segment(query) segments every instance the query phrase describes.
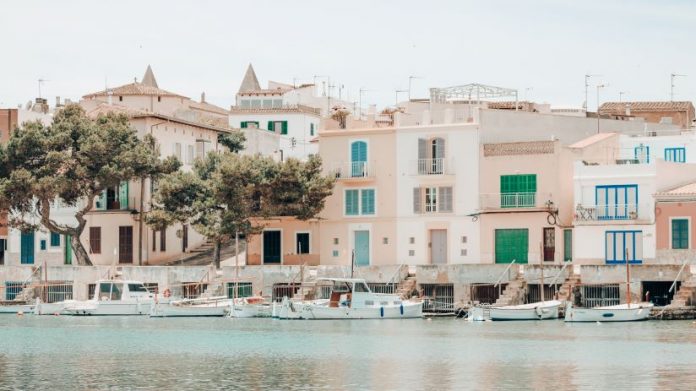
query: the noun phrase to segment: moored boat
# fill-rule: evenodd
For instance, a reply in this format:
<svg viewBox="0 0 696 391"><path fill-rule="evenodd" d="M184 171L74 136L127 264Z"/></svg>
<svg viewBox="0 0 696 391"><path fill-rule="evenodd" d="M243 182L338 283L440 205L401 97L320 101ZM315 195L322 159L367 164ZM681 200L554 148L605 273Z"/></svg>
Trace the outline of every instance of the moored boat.
<svg viewBox="0 0 696 391"><path fill-rule="evenodd" d="M229 316L236 318L272 317L272 306L263 297L257 296L252 297L238 298L233 300L230 310Z"/></svg>
<svg viewBox="0 0 696 391"><path fill-rule="evenodd" d="M63 313L71 315L146 315L150 313L151 307L155 300L155 294L148 291L142 282L129 280L100 280L96 282L96 287L94 295L92 299L84 301L74 301L66 302L64 306Z"/></svg>
<svg viewBox="0 0 696 391"><path fill-rule="evenodd" d="M589 308L575 307L570 303L566 306L565 313L565 322L615 322L638 321L647 320L653 307L653 303L643 302L645 303L621 304L612 306L608 306Z"/></svg>
<svg viewBox="0 0 696 391"><path fill-rule="evenodd" d="M559 308L562 303L556 300L550 300L552 301L547 301L518 305L495 307L490 307L490 319L494 321L527 320L534 320L557 319L559 316Z"/></svg>
<svg viewBox="0 0 696 391"><path fill-rule="evenodd" d="M328 292L328 298L319 298L315 300L297 302L285 298L276 313L280 319L383 319L416 318L422 317L422 301L412 300L403 300L399 295L391 294L379 294L371 292L364 279L340 278L324 278L318 280L318 283L328 283L327 289L318 289L317 293Z"/></svg>
<svg viewBox="0 0 696 391"><path fill-rule="evenodd" d="M232 300L224 296L219 297L215 297L192 299L173 300L169 302L157 302L152 305L150 315L152 317L221 317L227 315L231 309Z"/></svg>

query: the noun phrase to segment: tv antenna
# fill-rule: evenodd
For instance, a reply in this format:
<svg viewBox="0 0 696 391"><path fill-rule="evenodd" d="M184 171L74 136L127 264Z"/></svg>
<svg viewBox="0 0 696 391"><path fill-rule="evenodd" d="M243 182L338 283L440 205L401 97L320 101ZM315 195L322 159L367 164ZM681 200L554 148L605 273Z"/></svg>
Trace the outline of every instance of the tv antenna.
<svg viewBox="0 0 696 391"><path fill-rule="evenodd" d="M676 77L685 77L688 75L682 74L671 73L670 76L670 101L673 101L674 99L674 90L675 84L674 82Z"/></svg>

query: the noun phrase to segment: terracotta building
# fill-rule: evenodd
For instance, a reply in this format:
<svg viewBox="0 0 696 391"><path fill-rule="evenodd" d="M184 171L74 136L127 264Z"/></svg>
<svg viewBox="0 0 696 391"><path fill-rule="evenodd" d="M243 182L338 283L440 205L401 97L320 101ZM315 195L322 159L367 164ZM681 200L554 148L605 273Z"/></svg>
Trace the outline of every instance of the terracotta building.
<svg viewBox="0 0 696 391"><path fill-rule="evenodd" d="M615 117L639 117L645 119L646 122L678 125L681 129L687 129L691 127L696 117L694 105L688 101L647 101L645 102L607 102L601 105L599 110L601 115L607 115Z"/></svg>

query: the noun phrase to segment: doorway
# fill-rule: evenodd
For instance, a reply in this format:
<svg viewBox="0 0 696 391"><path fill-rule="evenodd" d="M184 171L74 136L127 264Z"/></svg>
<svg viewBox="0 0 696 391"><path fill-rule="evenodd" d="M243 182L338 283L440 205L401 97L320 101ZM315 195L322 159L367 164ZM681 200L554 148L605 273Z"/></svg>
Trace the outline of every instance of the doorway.
<svg viewBox="0 0 696 391"><path fill-rule="evenodd" d="M665 306L670 304L673 299L675 294L680 289L681 282L677 281L674 289L670 293L669 289L673 283L672 281L642 281L642 294L641 301L648 301L652 303L656 306ZM649 293L647 300L645 295Z"/></svg>
<svg viewBox="0 0 696 391"><path fill-rule="evenodd" d="M281 231L276 230L263 231L263 264L281 264Z"/></svg>
<svg viewBox="0 0 696 391"><path fill-rule="evenodd" d="M34 264L34 231L26 231L21 233L20 264Z"/></svg>
<svg viewBox="0 0 696 391"><path fill-rule="evenodd" d="M369 231L365 230L361 230L359 231L354 231L354 261L356 266L368 266L370 263L370 246Z"/></svg>
<svg viewBox="0 0 696 391"><path fill-rule="evenodd" d="M447 264L447 230L436 229L438 230L430 230L431 264Z"/></svg>
<svg viewBox="0 0 696 391"><path fill-rule="evenodd" d="M555 257L555 228L550 227L548 228L543 228L543 262L553 262Z"/></svg>
<svg viewBox="0 0 696 391"><path fill-rule="evenodd" d="M118 256L119 260L119 263L133 263L133 230L132 226L119 226L119 252Z"/></svg>

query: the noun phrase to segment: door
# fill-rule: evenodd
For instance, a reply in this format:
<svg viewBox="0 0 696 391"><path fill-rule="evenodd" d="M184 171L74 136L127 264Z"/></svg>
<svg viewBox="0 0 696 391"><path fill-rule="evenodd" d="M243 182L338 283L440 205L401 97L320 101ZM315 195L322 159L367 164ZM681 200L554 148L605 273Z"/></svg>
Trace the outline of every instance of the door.
<svg viewBox="0 0 696 391"><path fill-rule="evenodd" d="M369 231L365 230L359 231L354 231L354 243L355 265L358 266L368 266L370 263L370 248Z"/></svg>
<svg viewBox="0 0 696 391"><path fill-rule="evenodd" d="M186 251L188 247L188 225L183 225L182 228L182 252L186 252Z"/></svg>
<svg viewBox="0 0 696 391"><path fill-rule="evenodd" d="M431 230L430 232L431 240L430 244L431 250L431 264L447 264L447 230Z"/></svg>
<svg viewBox="0 0 696 391"><path fill-rule="evenodd" d="M510 263L514 260L518 264L526 264L528 261L528 229L495 229L495 263Z"/></svg>
<svg viewBox="0 0 696 391"><path fill-rule="evenodd" d="M119 263L133 263L133 230L132 226L120 226L119 229Z"/></svg>
<svg viewBox="0 0 696 391"><path fill-rule="evenodd" d="M5 251L5 247L6 239L0 239L0 265L4 265Z"/></svg>
<svg viewBox="0 0 696 391"><path fill-rule="evenodd" d="M263 264L281 264L281 231L263 231Z"/></svg>
<svg viewBox="0 0 696 391"><path fill-rule="evenodd" d="M362 177L366 175L367 149L367 143L363 141L356 141L351 144L351 177Z"/></svg>
<svg viewBox="0 0 696 391"><path fill-rule="evenodd" d="M32 231L21 232L21 241L20 264L34 264L34 232Z"/></svg>
<svg viewBox="0 0 696 391"><path fill-rule="evenodd" d="M546 262L553 262L555 257L555 228L543 228L543 260Z"/></svg>
<svg viewBox="0 0 696 391"><path fill-rule="evenodd" d="M64 238L64 264L67 265L71 265L72 263L72 252L71 239L71 235L65 235Z"/></svg>

